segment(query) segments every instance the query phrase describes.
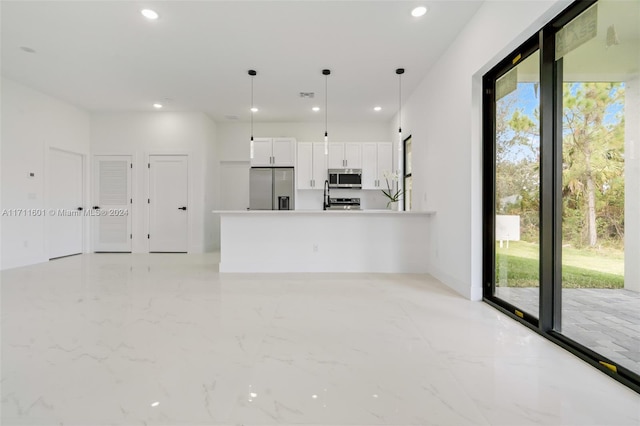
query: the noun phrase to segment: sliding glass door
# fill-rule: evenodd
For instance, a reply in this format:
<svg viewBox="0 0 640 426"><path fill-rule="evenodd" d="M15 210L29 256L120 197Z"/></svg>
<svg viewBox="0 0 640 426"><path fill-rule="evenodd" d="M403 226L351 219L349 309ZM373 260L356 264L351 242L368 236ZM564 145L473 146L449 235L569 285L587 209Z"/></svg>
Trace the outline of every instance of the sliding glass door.
<svg viewBox="0 0 640 426"><path fill-rule="evenodd" d="M576 342L589 348L619 365L640 374L640 276L638 268L640 261L640 210L638 162L640 137L639 81L640 31L640 2L603 0L596 3L559 29L556 35L556 62L562 78L562 141L562 177L561 182L562 202L562 333Z"/></svg>
<svg viewBox="0 0 640 426"><path fill-rule="evenodd" d="M492 295L505 301L514 307L513 312L519 316L529 315L537 318L539 307L539 258L540 154L539 93L539 50L533 46L534 50L525 57L519 52L498 78L491 90L495 93L495 119L494 123L495 155L495 212L493 216L495 223L493 241L495 253L495 279Z"/></svg>
<svg viewBox="0 0 640 426"><path fill-rule="evenodd" d="M640 391L640 1L601 0L576 2L488 73L484 78L484 299L528 325L629 386Z"/></svg>

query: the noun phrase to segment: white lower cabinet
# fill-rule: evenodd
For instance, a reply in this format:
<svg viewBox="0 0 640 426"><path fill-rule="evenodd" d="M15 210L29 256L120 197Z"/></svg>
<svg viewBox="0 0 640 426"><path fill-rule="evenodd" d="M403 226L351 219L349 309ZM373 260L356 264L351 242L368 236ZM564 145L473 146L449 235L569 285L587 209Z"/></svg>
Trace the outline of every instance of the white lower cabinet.
<svg viewBox="0 0 640 426"><path fill-rule="evenodd" d="M384 173L393 171L393 154L391 142L372 142L362 144L362 189L386 189L386 182L384 178Z"/></svg>
<svg viewBox="0 0 640 426"><path fill-rule="evenodd" d="M324 182L327 178L327 159L324 150L324 143L320 142L300 142L297 148L297 165L296 169L297 175L297 189L323 189Z"/></svg>

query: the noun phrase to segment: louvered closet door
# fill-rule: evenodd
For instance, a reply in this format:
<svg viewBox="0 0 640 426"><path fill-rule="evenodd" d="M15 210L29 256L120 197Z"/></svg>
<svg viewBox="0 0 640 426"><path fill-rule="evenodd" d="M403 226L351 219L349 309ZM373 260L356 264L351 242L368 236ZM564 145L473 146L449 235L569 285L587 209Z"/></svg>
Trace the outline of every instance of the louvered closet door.
<svg viewBox="0 0 640 426"><path fill-rule="evenodd" d="M131 188L131 156L96 156L94 162L94 194L92 207L93 225L94 252L131 252L132 240L132 232L131 225L132 221Z"/></svg>

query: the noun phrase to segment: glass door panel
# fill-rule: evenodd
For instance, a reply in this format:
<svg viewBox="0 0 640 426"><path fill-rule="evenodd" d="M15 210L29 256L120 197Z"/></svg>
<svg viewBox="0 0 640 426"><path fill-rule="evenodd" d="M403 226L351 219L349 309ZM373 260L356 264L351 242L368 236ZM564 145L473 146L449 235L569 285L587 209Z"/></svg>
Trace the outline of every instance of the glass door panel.
<svg viewBox="0 0 640 426"><path fill-rule="evenodd" d="M537 318L539 309L539 249L540 185L540 136L539 113L540 107L539 84L539 50L524 59L514 58L516 65L496 80L495 87L495 275L494 296L507 302L517 308L516 314L523 316L523 311Z"/></svg>
<svg viewBox="0 0 640 426"><path fill-rule="evenodd" d="M566 25L556 34L556 60L562 72L562 319L562 334L604 356L618 365L640 374L640 145L640 2L601 0Z"/></svg>

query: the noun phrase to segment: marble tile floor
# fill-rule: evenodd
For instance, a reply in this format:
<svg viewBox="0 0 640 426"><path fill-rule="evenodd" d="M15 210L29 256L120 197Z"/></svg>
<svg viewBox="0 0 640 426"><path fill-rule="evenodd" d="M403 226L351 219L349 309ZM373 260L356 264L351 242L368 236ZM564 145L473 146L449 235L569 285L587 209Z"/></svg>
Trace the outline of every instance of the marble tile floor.
<svg viewBox="0 0 640 426"><path fill-rule="evenodd" d="M514 425L640 425L640 396L486 304L466 300L429 276L384 274L218 274L216 255L165 255L93 254L73 257L1 272L1 425Z"/></svg>
<svg viewBox="0 0 640 426"><path fill-rule="evenodd" d="M562 333L568 337L640 375L640 293L623 289L571 289L562 289L563 305ZM502 287L497 289L497 295L512 304L538 317L538 288L534 287L524 288Z"/></svg>

